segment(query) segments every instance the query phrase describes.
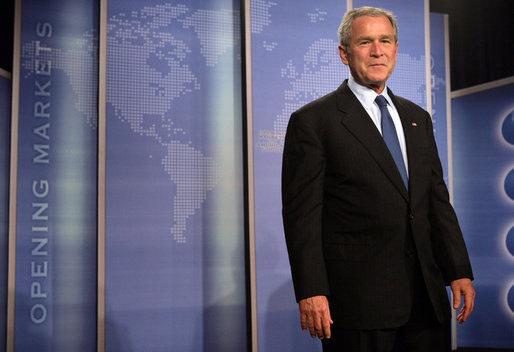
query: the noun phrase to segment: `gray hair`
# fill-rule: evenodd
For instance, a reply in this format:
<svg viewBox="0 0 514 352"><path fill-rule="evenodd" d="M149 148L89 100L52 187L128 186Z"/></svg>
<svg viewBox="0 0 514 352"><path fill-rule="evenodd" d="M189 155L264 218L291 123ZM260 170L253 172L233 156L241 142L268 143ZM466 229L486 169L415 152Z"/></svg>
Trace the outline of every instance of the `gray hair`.
<svg viewBox="0 0 514 352"><path fill-rule="evenodd" d="M384 16L390 21L393 28L395 41L396 43L398 40L398 27L397 22L392 12L381 8L369 7L365 6L365 7L356 8L349 11L345 14L339 27L338 31L339 43L346 48L348 48L350 42L351 34L351 27L353 22L356 18L364 16L379 17Z"/></svg>

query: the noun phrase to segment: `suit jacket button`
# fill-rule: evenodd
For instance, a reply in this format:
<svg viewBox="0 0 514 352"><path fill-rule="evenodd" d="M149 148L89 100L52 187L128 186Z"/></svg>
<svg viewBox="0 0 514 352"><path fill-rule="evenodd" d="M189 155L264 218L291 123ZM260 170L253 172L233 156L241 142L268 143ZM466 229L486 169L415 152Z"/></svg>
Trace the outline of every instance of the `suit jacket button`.
<svg viewBox="0 0 514 352"><path fill-rule="evenodd" d="M414 220L414 218L415 218L413 214L410 214L409 217L410 220Z"/></svg>

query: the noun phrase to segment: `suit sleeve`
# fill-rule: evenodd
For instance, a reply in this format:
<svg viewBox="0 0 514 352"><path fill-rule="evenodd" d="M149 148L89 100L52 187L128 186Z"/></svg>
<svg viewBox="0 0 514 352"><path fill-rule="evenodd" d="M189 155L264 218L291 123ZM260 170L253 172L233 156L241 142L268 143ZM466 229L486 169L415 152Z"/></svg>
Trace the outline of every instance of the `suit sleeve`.
<svg viewBox="0 0 514 352"><path fill-rule="evenodd" d="M317 126L304 115L294 113L291 117L286 134L283 155L282 178L282 185L283 221L294 287L297 301L306 298L318 295L329 295L329 288L323 255L322 234L322 215L324 176L325 171L326 157Z"/></svg>
<svg viewBox="0 0 514 352"><path fill-rule="evenodd" d="M430 140L431 155L433 156L432 169L432 182L431 186L429 215L430 221L433 247L435 258L442 272L446 284L449 285L453 280L461 278L468 278L473 279L473 276L468 254L461 230L454 210L449 201L449 196L447 188L443 178L443 173L433 133L433 128L430 116L427 114L427 130Z"/></svg>

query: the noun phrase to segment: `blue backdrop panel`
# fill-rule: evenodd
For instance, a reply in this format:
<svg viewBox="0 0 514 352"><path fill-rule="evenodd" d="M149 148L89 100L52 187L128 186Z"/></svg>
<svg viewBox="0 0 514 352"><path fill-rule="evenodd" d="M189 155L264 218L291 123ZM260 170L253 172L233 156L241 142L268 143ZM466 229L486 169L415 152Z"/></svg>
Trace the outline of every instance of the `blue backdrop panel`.
<svg viewBox="0 0 514 352"><path fill-rule="evenodd" d="M9 176L10 148L11 104L11 80L0 75L0 139L1 143L0 152L0 244L0 346L5 346L6 340L7 294L7 282L8 268L7 264L8 258L8 228L9 216L8 212L9 206Z"/></svg>
<svg viewBox="0 0 514 352"><path fill-rule="evenodd" d="M256 246L257 250L257 267L259 351L310 351L319 349L319 343L302 333L300 328L298 308L295 302L283 232L281 213L280 181L283 140L290 114L303 105L337 88L348 75L348 71L341 62L338 53L337 28L346 9L345 2L321 1L315 3L306 1L252 1L252 47L254 126Z"/></svg>
<svg viewBox="0 0 514 352"><path fill-rule="evenodd" d="M20 80L17 233L16 252L15 351L94 351L96 346L96 158L97 41L96 34L98 8L95 1L71 0L67 2L24 0L22 11L21 64Z"/></svg>
<svg viewBox="0 0 514 352"><path fill-rule="evenodd" d="M106 278L106 351L246 351L246 338L242 139L240 10L232 0L206 1L135 1L111 0L109 4L107 66L107 199Z"/></svg>
<svg viewBox="0 0 514 352"><path fill-rule="evenodd" d="M251 1L252 27L253 113L255 171L255 203L256 229L259 351L312 351L320 349L320 343L301 332L297 305L295 302L282 226L280 188L282 149L286 127L291 113L303 105L337 88L348 75L348 68L341 63L338 53L337 29L346 10L345 1L260 1ZM375 1L377 6L391 8L397 14L400 25L400 46L398 63L390 82L394 92L424 106L426 105L424 30L423 0L407 3L400 1ZM363 6L359 1L354 1L354 7Z"/></svg>
<svg viewBox="0 0 514 352"><path fill-rule="evenodd" d="M431 54L431 74L432 108L432 119L435 137L441 162L443 167L444 179L448 185L448 144L447 121L447 100L446 87L447 89L446 64L445 35L445 25L444 21L445 15L434 13L430 13L430 32Z"/></svg>
<svg viewBox="0 0 514 352"><path fill-rule="evenodd" d="M477 296L477 302L472 318L458 330L458 345L465 347L481 347L514 348L514 255L514 84L497 88L452 99L452 121L455 207L460 219L473 266Z"/></svg>

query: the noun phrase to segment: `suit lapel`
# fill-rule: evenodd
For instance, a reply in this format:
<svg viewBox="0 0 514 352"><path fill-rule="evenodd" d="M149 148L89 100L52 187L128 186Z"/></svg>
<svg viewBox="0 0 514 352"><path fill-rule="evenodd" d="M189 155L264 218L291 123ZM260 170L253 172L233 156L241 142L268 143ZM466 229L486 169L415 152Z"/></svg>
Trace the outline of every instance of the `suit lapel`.
<svg viewBox="0 0 514 352"><path fill-rule="evenodd" d="M338 108L342 114L341 122L361 143L366 148L382 170L405 199L409 202L409 195L394 161L381 135L363 107L347 85L347 80L338 88L337 95L337 100Z"/></svg>

